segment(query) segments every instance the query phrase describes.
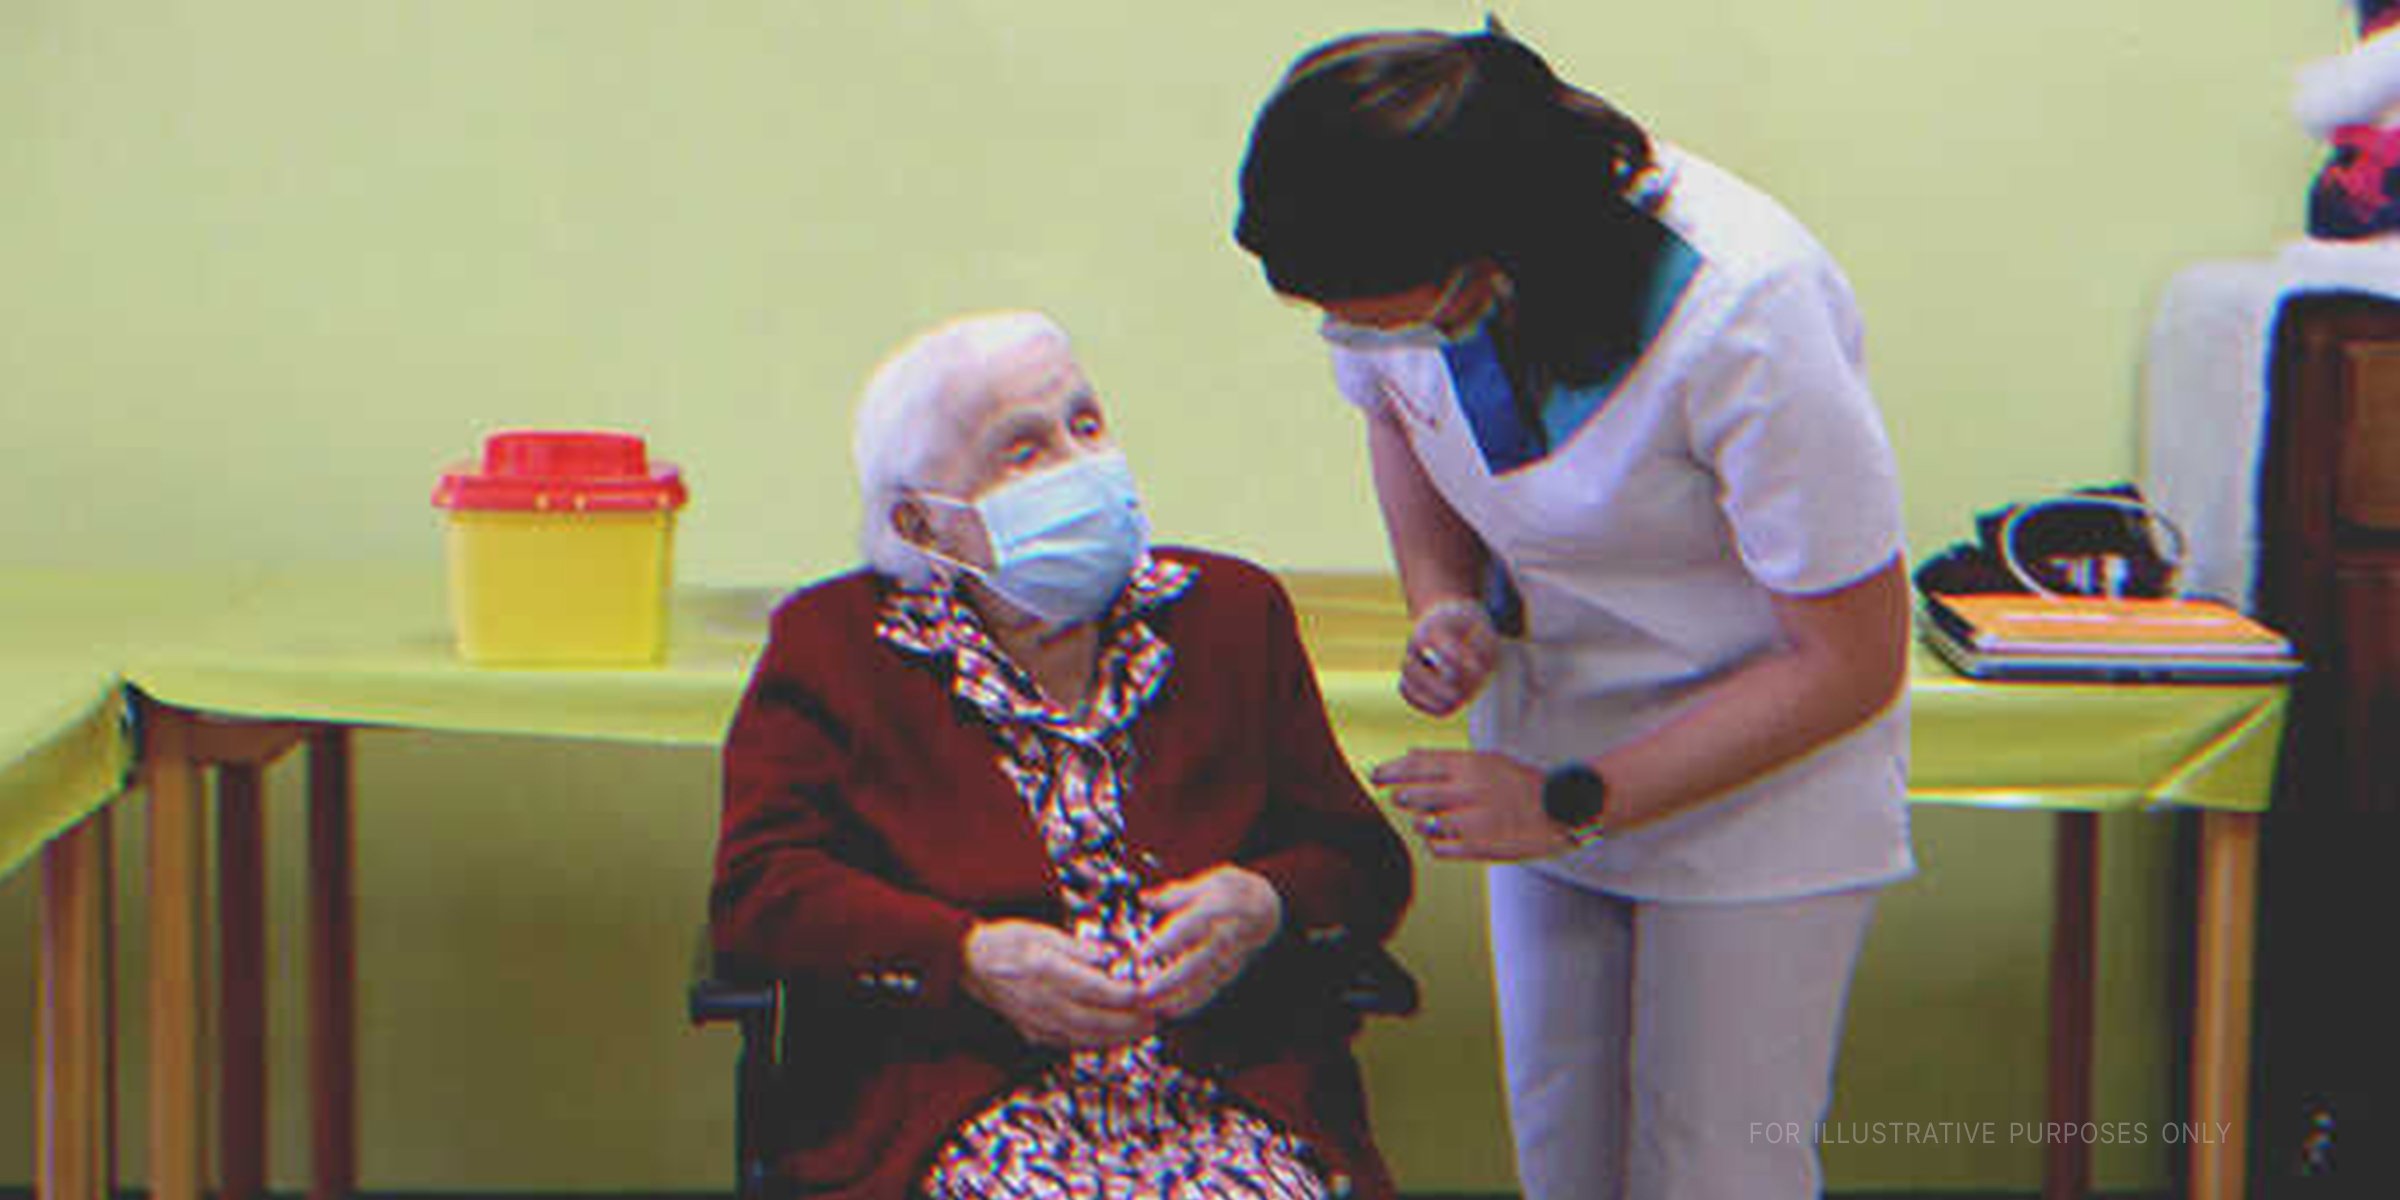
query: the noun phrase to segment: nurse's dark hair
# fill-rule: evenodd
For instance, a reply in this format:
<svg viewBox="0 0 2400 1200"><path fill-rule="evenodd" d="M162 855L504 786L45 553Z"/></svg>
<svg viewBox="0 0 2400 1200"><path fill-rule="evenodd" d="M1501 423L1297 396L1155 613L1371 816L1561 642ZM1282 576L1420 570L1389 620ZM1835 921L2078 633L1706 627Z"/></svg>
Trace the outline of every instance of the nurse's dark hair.
<svg viewBox="0 0 2400 1200"><path fill-rule="evenodd" d="M1637 123L1600 98L1562 82L1543 59L1494 23L1477 35L1401 30L1344 36L1306 51L1290 68L1256 117L1241 170L1236 242L1259 258L1271 285L1281 293L1320 303L1396 292L1445 281L1460 265L1488 258L1515 284L1513 354L1536 375L1578 384L1604 375L1638 346L1643 289L1668 238L1663 227L1628 196L1635 179L1653 162L1649 137Z"/></svg>

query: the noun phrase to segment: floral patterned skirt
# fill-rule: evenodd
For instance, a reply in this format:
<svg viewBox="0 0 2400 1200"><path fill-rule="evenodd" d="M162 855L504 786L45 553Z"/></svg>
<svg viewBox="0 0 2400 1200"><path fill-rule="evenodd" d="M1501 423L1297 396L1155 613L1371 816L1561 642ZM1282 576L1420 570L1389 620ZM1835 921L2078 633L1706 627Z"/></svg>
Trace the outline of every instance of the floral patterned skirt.
<svg viewBox="0 0 2400 1200"><path fill-rule="evenodd" d="M1069 1198L1073 1200L1323 1200L1328 1191L1307 1147L1227 1096L1217 1084L1163 1060L1153 1039L1116 1051L1078 1054L1040 1079L1011 1091L964 1124L938 1151L922 1187L927 1200L1002 1200Z"/></svg>

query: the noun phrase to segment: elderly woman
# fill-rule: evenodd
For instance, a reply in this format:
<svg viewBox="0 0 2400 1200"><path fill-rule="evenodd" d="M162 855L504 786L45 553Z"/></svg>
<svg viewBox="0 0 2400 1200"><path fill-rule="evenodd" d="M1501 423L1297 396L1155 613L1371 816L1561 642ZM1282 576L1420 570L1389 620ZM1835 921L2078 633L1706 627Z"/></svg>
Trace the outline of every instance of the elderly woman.
<svg viewBox="0 0 2400 1200"><path fill-rule="evenodd" d="M724 748L724 812L711 910L717 945L793 980L787 1037L811 1071L781 1165L811 1190L842 1197L1388 1197L1392 1185L1370 1138L1349 1039L1357 1027L1312 969L1330 943L1377 944L1393 930L1412 890L1407 853L1363 792L1334 743L1287 597L1257 566L1195 550L1151 550L1130 474L1064 333L1046 317L1014 312L964 318L919 336L879 367L861 400L855 440L868 568L803 590L782 604Z"/></svg>

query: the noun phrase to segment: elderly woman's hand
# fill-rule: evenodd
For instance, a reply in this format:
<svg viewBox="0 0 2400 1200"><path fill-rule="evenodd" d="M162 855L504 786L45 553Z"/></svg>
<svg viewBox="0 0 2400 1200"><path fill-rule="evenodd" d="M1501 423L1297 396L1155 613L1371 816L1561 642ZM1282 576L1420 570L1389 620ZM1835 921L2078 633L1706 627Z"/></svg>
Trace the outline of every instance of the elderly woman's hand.
<svg viewBox="0 0 2400 1200"><path fill-rule="evenodd" d="M1144 900L1164 917L1144 951L1144 962L1158 964L1158 970L1142 982L1139 995L1145 1007L1163 1018L1179 1019L1205 1008L1279 932L1283 918L1282 898L1266 878L1241 867L1222 866L1149 890Z"/></svg>
<svg viewBox="0 0 2400 1200"><path fill-rule="evenodd" d="M1428 607L1416 621L1404 652L1400 685L1401 696L1412 706L1434 717L1446 717L1474 698L1481 690L1498 660L1499 638L1484 607L1472 600L1452 599Z"/></svg>
<svg viewBox="0 0 2400 1200"><path fill-rule="evenodd" d="M1031 1043L1071 1049L1094 1049L1118 1046L1150 1034L1156 1019L1137 1004L1135 984L1107 974L1108 952L1047 924L1011 919L976 924L965 941L963 986L970 995L998 1013Z"/></svg>

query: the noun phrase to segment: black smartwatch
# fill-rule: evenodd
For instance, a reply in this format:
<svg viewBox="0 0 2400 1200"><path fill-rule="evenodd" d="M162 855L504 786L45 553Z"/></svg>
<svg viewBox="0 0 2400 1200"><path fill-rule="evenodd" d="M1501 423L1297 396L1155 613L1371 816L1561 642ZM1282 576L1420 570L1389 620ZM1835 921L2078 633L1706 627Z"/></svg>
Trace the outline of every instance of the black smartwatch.
<svg viewBox="0 0 2400 1200"><path fill-rule="evenodd" d="M1546 775L1542 792L1542 804L1546 816L1561 827L1578 847L1600 839L1605 821L1607 786L1605 779L1586 762L1574 761L1553 769Z"/></svg>

